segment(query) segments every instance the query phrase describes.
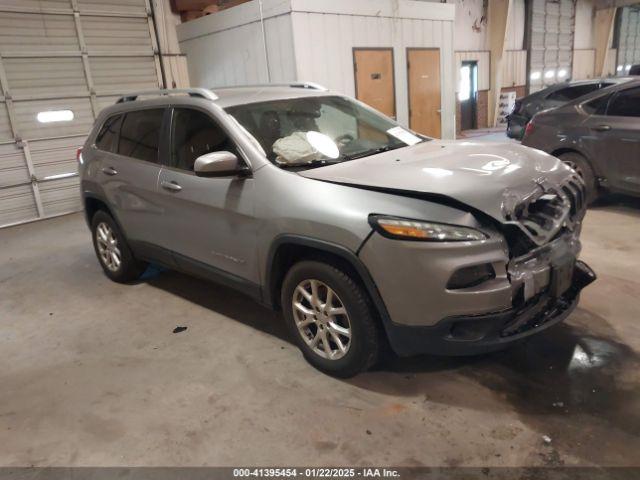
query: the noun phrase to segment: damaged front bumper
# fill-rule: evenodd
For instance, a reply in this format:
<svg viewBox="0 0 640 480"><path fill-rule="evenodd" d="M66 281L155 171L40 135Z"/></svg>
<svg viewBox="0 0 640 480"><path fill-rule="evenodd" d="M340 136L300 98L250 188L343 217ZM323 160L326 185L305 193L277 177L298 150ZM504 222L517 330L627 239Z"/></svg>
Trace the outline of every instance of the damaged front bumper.
<svg viewBox="0 0 640 480"><path fill-rule="evenodd" d="M410 326L395 324L386 324L388 337L395 352L402 356L406 356L426 353L442 355L473 355L502 349L517 341L542 331L562 321L571 313L578 303L580 291L595 280L596 276L592 269L582 261L571 262L569 281L559 277L567 275L562 270L566 265L560 266L557 273L553 272L549 288L526 301L522 306L491 314L447 317L433 326ZM566 284L569 288L563 289Z"/></svg>

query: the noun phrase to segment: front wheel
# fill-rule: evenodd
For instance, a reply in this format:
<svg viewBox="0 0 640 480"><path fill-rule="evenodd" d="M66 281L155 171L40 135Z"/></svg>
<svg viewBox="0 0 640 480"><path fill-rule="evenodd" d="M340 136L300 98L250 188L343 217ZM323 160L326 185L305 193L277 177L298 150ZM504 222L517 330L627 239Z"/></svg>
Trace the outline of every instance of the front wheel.
<svg viewBox="0 0 640 480"><path fill-rule="evenodd" d="M567 152L559 156L559 159L568 166L575 170L585 183L586 189L586 195L587 205L592 203L598 198L598 190L595 175L587 160L580 154L575 152Z"/></svg>
<svg viewBox="0 0 640 480"><path fill-rule="evenodd" d="M381 347L381 332L366 292L349 274L331 265L314 261L303 261L293 266L287 274L283 284L281 302L286 321L298 345L306 359L314 366L325 373L344 378L350 377L368 369L377 361Z"/></svg>

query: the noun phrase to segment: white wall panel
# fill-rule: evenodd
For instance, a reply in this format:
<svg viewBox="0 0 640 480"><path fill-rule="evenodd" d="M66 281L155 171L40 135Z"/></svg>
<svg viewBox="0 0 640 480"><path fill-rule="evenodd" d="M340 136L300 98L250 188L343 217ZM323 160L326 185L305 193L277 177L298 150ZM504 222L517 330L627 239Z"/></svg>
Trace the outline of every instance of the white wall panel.
<svg viewBox="0 0 640 480"><path fill-rule="evenodd" d="M0 102L0 143L9 141L13 141L13 135L5 102Z"/></svg>
<svg viewBox="0 0 640 480"><path fill-rule="evenodd" d="M626 74L629 67L636 64L640 64L640 7L626 7L622 9L619 28L619 40L616 63L618 74Z"/></svg>
<svg viewBox="0 0 640 480"><path fill-rule="evenodd" d="M484 9L485 0L455 0L456 11L455 16L455 42L454 46L456 51L466 51L477 50L484 51L489 50L489 42L487 25L486 20L486 12Z"/></svg>
<svg viewBox="0 0 640 480"><path fill-rule="evenodd" d="M59 180L46 181L41 184L40 189L45 216L53 216L77 211L82 208L80 197L77 193L80 189L78 176Z"/></svg>
<svg viewBox="0 0 640 480"><path fill-rule="evenodd" d="M595 13L593 0L577 0L576 4L575 19L574 42L574 49L579 50L589 50L595 48L593 36L594 19Z"/></svg>
<svg viewBox="0 0 640 480"><path fill-rule="evenodd" d="M81 148L84 142L84 136L77 136L29 142L29 146L35 175L41 181L46 181L51 178L77 172L77 164L75 156L78 148Z"/></svg>
<svg viewBox="0 0 640 480"><path fill-rule="evenodd" d="M525 0L512 0L507 21L507 27L505 45L506 50L522 50L524 47L525 23L525 17L526 13Z"/></svg>
<svg viewBox="0 0 640 480"><path fill-rule="evenodd" d="M108 55L114 52L125 53L132 55L140 54L144 55L152 52L152 41L147 18L141 17L117 17L93 16L87 15L82 18L82 26L89 55L104 54Z"/></svg>
<svg viewBox="0 0 640 480"><path fill-rule="evenodd" d="M572 80L580 80L594 78L595 64L595 49L586 49L582 50L574 50Z"/></svg>
<svg viewBox="0 0 640 480"><path fill-rule="evenodd" d="M52 137L87 134L93 125L94 120L89 99L85 98L64 98L60 99L21 101L14 102L15 113L17 124L18 132L22 139L28 140ZM63 122L41 123L37 120L37 113L52 110L68 110L72 111L74 115L73 120Z"/></svg>
<svg viewBox="0 0 640 480"><path fill-rule="evenodd" d="M527 50L507 50L503 58L502 71L502 88L526 85L526 74L527 54Z"/></svg>
<svg viewBox="0 0 640 480"><path fill-rule="evenodd" d="M36 98L46 96L58 96L83 94L88 96L88 90L81 57L36 57L34 58L8 58L3 61L7 77L7 81L11 88L11 93L14 98L28 96Z"/></svg>
<svg viewBox="0 0 640 480"><path fill-rule="evenodd" d="M147 89L151 86L157 85L157 72L154 57L150 56L130 57L91 57L89 61L95 89L98 94L105 92L123 92Z"/></svg>
<svg viewBox="0 0 640 480"><path fill-rule="evenodd" d="M6 144L0 144L0 189L5 188L9 186L30 183L30 178L29 173L26 166L22 152L15 144Z"/></svg>
<svg viewBox="0 0 640 480"><path fill-rule="evenodd" d="M17 52L37 52L42 55L54 52L74 52L79 50L79 44L74 22L72 15L62 15L26 13L0 12L0 54L4 55Z"/></svg>
<svg viewBox="0 0 640 480"><path fill-rule="evenodd" d="M37 219L39 215L36 205L31 184L20 185L4 188L0 188L0 225L9 225L26 221Z"/></svg>

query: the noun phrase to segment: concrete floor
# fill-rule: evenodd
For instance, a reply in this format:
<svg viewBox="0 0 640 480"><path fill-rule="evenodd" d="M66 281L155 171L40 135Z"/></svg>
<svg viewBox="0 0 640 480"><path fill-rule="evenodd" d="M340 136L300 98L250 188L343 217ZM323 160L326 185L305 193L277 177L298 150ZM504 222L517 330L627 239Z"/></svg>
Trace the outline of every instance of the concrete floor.
<svg viewBox="0 0 640 480"><path fill-rule="evenodd" d="M621 198L590 210L585 224L583 257L599 273L599 281L585 290L579 309L564 323L516 349L483 357L457 359L430 357L392 360L378 370L347 381L333 379L310 368L287 339L280 318L230 290L171 272L155 273L136 285L124 286L107 281L95 258L81 214L0 230L0 465L128 466L137 465L474 465L637 465L640 448L640 202ZM173 335L176 325L188 326L188 330Z"/></svg>

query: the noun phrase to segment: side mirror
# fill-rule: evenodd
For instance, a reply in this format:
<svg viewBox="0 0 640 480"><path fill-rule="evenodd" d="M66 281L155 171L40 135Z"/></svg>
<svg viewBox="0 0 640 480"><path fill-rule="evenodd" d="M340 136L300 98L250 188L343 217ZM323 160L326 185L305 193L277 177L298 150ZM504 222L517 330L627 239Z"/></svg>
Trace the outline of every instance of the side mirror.
<svg viewBox="0 0 640 480"><path fill-rule="evenodd" d="M215 177L230 176L248 173L248 168L239 160L235 154L227 151L218 151L209 153L201 156L196 159L194 166L194 171L197 176L206 177Z"/></svg>

